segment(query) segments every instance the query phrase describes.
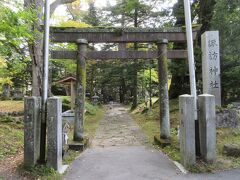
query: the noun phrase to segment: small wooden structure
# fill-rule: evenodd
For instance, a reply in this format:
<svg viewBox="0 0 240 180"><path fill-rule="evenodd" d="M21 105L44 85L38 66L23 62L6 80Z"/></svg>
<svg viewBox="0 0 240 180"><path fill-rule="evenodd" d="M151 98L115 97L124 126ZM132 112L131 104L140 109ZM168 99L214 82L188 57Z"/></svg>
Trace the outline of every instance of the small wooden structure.
<svg viewBox="0 0 240 180"><path fill-rule="evenodd" d="M67 76L69 77L65 77L65 78L58 81L57 83L66 85L70 86L70 90L71 102L71 110L73 110L75 105L76 92L75 90L76 78L72 76Z"/></svg>

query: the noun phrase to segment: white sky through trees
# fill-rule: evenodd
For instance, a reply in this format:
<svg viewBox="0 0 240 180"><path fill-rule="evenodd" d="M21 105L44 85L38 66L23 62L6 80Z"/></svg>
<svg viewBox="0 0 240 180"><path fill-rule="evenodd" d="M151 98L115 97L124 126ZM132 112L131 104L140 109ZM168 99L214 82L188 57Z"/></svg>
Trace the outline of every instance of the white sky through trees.
<svg viewBox="0 0 240 180"><path fill-rule="evenodd" d="M60 5L56 10L53 17L52 22L53 24L57 24L59 21L63 21L68 19L66 11L66 5ZM114 5L116 4L116 0L99 0L95 0L95 6L98 8L102 8L107 6L107 1L112 5ZM170 8L178 1L176 0L162 0L161 7L159 7L159 9L164 8ZM86 11L88 10L88 5L87 0L82 0L81 2L81 6L79 10Z"/></svg>

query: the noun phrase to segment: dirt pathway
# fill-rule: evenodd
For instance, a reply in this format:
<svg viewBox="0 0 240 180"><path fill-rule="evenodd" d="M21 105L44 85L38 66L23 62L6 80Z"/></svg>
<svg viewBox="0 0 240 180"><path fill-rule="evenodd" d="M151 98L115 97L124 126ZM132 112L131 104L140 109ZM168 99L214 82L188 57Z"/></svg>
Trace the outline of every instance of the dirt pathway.
<svg viewBox="0 0 240 180"><path fill-rule="evenodd" d="M133 121L129 114L127 109L122 106L118 104L113 104L115 105L108 105L107 108L106 114L104 118L100 123L100 126L93 141L92 142L92 147L102 147L121 146L134 146L143 145L147 143L147 141L144 135L135 121Z"/></svg>

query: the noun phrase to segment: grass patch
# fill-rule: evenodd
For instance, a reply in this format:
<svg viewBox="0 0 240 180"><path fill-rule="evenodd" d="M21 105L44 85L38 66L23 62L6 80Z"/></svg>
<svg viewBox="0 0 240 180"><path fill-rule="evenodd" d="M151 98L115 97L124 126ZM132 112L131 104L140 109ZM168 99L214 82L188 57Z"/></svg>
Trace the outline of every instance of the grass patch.
<svg viewBox="0 0 240 180"><path fill-rule="evenodd" d="M68 165L72 163L80 154L80 152L79 151L69 150L68 149L67 155L64 156L63 160L63 164L68 164Z"/></svg>
<svg viewBox="0 0 240 180"><path fill-rule="evenodd" d="M4 158L8 156L15 156L18 152L23 151L24 135L24 127L23 122L16 119L10 116L0 116L0 161L5 159ZM104 114L104 109L100 106L94 106L87 102L86 105L87 112L85 118L85 134L90 138L94 137L95 133ZM51 168L44 166L38 165L34 167L25 167L21 164L18 168L19 172L25 176L30 177L36 179L62 179L60 174L59 174ZM0 101L0 111L6 112L10 112L14 111L23 110L24 102L22 101ZM67 156L64 157L63 164L70 164L81 152L69 151ZM69 97L63 97L64 101L69 101ZM70 138L74 137L71 134Z"/></svg>
<svg viewBox="0 0 240 180"><path fill-rule="evenodd" d="M90 139L92 139L94 137L95 133L99 126L100 120L103 118L104 114L104 110L102 106L95 106L91 104L88 102L87 101L85 105L86 111L85 115L84 128L84 134ZM71 125L70 130L68 135L70 139L68 140L72 141L73 139L73 129L74 131L73 125Z"/></svg>
<svg viewBox="0 0 240 180"><path fill-rule="evenodd" d="M39 165L32 167L27 167L22 164L19 166L18 167L18 171L21 175L25 177L29 177L29 179L33 179L50 180L60 180L62 179L62 175L57 172L52 168L43 165Z"/></svg>
<svg viewBox="0 0 240 180"><path fill-rule="evenodd" d="M0 140L1 138L0 145L0 159L1 161L4 157L17 154L20 151L22 151L23 147L24 132L23 127L23 122L19 121L15 121L15 119L9 116L1 116L0 119Z"/></svg>
<svg viewBox="0 0 240 180"><path fill-rule="evenodd" d="M172 143L171 145L164 148L159 147L159 146L154 144L154 135L158 136L160 135L160 131L159 112L158 103L155 103L151 111L146 111L146 113L142 113L143 108L144 104L142 104L131 113L146 135L150 143L153 144L156 149L160 149L165 153L171 158L176 161L180 162L180 156L179 145L176 128L178 127L178 102L177 100L174 100L170 101L170 110L171 116L170 114L171 129L171 133ZM157 97L156 99L155 97L153 102L157 102Z"/></svg>
<svg viewBox="0 0 240 180"><path fill-rule="evenodd" d="M212 164L207 164L201 160L197 160L197 164L195 166L189 167L189 171L198 173L203 172L212 172L220 170L224 170L234 168L240 168L240 158L233 157L229 157L225 155L224 156L222 152L224 144L235 144L240 145L240 129L222 128L217 129L217 158L216 163ZM132 112L132 115L144 132L151 143L154 144L154 137L155 135L159 136L160 132L159 113L159 107L157 102L151 111L147 111L143 114L144 104L142 104ZM179 112L178 101L179 100L175 99L170 101L170 114L171 134L171 138L172 142L171 146L166 147L162 148L156 145L153 146L157 149L159 149L169 156L173 160L180 162L180 152L179 141L177 135L177 130L179 126Z"/></svg>
<svg viewBox="0 0 240 180"><path fill-rule="evenodd" d="M25 110L24 109L24 101L18 101L7 100L3 101L0 101L0 112L15 112L13 111L17 112Z"/></svg>
<svg viewBox="0 0 240 180"><path fill-rule="evenodd" d="M90 138L90 139L94 137L97 129L98 129L100 121L103 117L104 115L104 111L102 107L98 106L94 106L89 104L88 106L87 104L87 107L90 106L92 110L91 113L87 113L86 116L85 122L84 126L86 135Z"/></svg>

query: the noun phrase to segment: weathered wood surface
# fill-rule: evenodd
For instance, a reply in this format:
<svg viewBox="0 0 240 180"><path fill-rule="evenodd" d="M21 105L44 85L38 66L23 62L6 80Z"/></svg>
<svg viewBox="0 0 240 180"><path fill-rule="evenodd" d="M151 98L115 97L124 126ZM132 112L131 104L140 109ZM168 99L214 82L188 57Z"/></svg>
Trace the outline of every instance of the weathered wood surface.
<svg viewBox="0 0 240 180"><path fill-rule="evenodd" d="M70 42L75 43L76 39L86 39L90 43L120 43L129 42L127 43L134 42L155 42L161 39L168 39L169 42L186 42L186 31L182 28L168 28L164 29L160 28L123 28L125 29L119 28L69 28L51 27L50 31L51 33L51 42ZM195 39L199 28L193 29L193 38Z"/></svg>
<svg viewBox="0 0 240 180"><path fill-rule="evenodd" d="M87 52L87 59L92 60L100 60L119 59L154 59L158 58L158 52L156 51L91 51ZM77 57L77 51L51 51L51 58L56 59L76 59ZM187 57L187 51L185 50L170 50L169 52L168 50L167 57L169 59L186 59Z"/></svg>

